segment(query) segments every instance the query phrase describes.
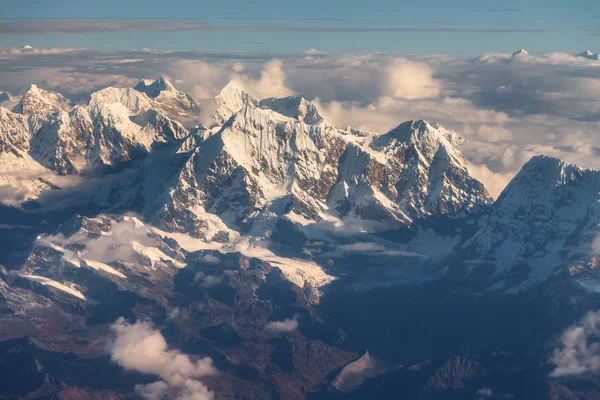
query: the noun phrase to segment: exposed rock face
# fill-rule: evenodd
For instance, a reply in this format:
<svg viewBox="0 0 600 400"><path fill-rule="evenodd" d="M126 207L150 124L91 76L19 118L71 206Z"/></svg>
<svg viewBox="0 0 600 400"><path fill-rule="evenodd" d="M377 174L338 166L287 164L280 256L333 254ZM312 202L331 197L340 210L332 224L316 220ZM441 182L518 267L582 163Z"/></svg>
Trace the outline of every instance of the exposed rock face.
<svg viewBox="0 0 600 400"><path fill-rule="evenodd" d="M426 121L409 121L382 135L330 126L310 101L298 96L257 101L231 82L219 93L214 126L186 129L183 124L198 109L191 99L163 78L127 89L107 88L92 94L89 104L69 107L61 96L32 87L13 112L0 107L0 157L1 217L0 256L10 252L10 269L0 266L0 361L4 383L26 378L27 385L0 385L0 397L51 398L131 398L136 384L146 384L159 378L121 369L109 358L110 324L121 316L130 322L152 320L171 348L193 357L210 356L219 372L204 381L218 398L268 399L343 396L366 399L375 394L406 394L408 398L464 398L518 393L527 398L588 395L595 390L548 382L549 358L544 345L578 314L597 304L588 294L599 292L595 240L600 222L600 174L546 157L532 158L493 204L484 186L468 174L457 135ZM531 388L513 385L510 392L484 386L499 382L530 382L532 378L541 384ZM70 191L58 184L79 173L83 184ZM68 209L72 195L82 196L91 202L85 207ZM52 198L65 191L56 203L42 203L45 195Z"/></svg>
<svg viewBox="0 0 600 400"><path fill-rule="evenodd" d="M26 153L29 149L29 143L31 136L31 132L28 117L10 111L4 108L0 108L0 152L5 153Z"/></svg>

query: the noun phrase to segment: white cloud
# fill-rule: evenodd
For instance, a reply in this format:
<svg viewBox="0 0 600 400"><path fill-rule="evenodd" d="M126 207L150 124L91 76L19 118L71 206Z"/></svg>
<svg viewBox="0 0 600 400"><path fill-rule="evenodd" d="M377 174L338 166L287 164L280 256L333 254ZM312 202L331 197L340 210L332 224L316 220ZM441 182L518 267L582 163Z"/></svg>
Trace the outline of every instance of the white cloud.
<svg viewBox="0 0 600 400"><path fill-rule="evenodd" d="M433 70L425 63L410 61L402 58L398 58L389 64L385 69L385 79L381 82L382 86L382 93L392 97L411 100L435 97L439 96L441 91L440 86L440 82L433 78Z"/></svg>
<svg viewBox="0 0 600 400"><path fill-rule="evenodd" d="M484 124L479 127L478 132L479 137L483 139L491 142L506 141L511 140L513 137L512 133L509 130L502 126L490 126Z"/></svg>
<svg viewBox="0 0 600 400"><path fill-rule="evenodd" d="M240 75L239 80L243 89L253 96L260 99L271 97L286 97L295 93L285 85L286 74L283 69L283 65L282 60L274 59L265 63L260 75L260 79L253 79L245 75Z"/></svg>
<svg viewBox="0 0 600 400"><path fill-rule="evenodd" d="M290 319L286 319L282 321L272 321L268 322L265 326L265 331L271 334L286 333L291 332L297 330L299 325L296 317Z"/></svg>
<svg viewBox="0 0 600 400"><path fill-rule="evenodd" d="M470 175L484 184L489 193L493 198L497 198L502 191L514 176L514 173L500 173L491 171L486 165L480 164L473 164L469 163L467 167Z"/></svg>
<svg viewBox="0 0 600 400"><path fill-rule="evenodd" d="M215 265L220 263L221 262L219 258L210 254L207 254L202 257L201 256L201 261L208 264L211 264Z"/></svg>
<svg viewBox="0 0 600 400"><path fill-rule="evenodd" d="M583 373L600 371L600 343L598 340L600 337L600 312L589 312L580 323L574 325L567 329L562 335L560 339L560 346L554 351L552 361L557 367L552 371L551 376L556 377L579 375Z"/></svg>
<svg viewBox="0 0 600 400"><path fill-rule="evenodd" d="M136 385L135 390L140 397L145 400L162 400L169 390L169 385L162 381L158 381L149 384L143 385Z"/></svg>
<svg viewBox="0 0 600 400"><path fill-rule="evenodd" d="M478 398L482 399L488 398L492 397L493 393L493 392L490 388L484 387L482 388L477 390L476 393L476 394L481 397Z"/></svg>
<svg viewBox="0 0 600 400"><path fill-rule="evenodd" d="M210 358L203 358L195 360L175 349L170 349L162 334L148 322L138 322L131 324L120 318L110 327L116 336L111 346L111 359L116 363L127 369L158 376L163 380L151 384L135 387L140 395L145 394L147 399L156 399L165 394L168 387L175 387L179 392L178 400L206 400L213 399L213 393L197 379L217 373Z"/></svg>
<svg viewBox="0 0 600 400"><path fill-rule="evenodd" d="M170 320L174 320L178 318L181 313L181 311L179 307L175 307L169 311L167 315L167 319Z"/></svg>
<svg viewBox="0 0 600 400"><path fill-rule="evenodd" d="M195 275L194 282L198 283L199 287L208 288L221 284L223 281L223 276L219 276L207 274L199 270Z"/></svg>
<svg viewBox="0 0 600 400"><path fill-rule="evenodd" d="M150 234L149 230L146 226L136 223L136 219L132 218L126 218L112 224L109 232L91 239L86 234L75 234L67 238L60 234L53 236L48 236L43 238L50 242L59 245L79 245L83 247L82 251L78 253L79 258L106 263L134 261L139 254L135 247L138 244L149 247L155 247L158 243Z"/></svg>
<svg viewBox="0 0 600 400"><path fill-rule="evenodd" d="M240 73L244 71L245 69L245 65L240 62L235 62L232 68L234 72Z"/></svg>

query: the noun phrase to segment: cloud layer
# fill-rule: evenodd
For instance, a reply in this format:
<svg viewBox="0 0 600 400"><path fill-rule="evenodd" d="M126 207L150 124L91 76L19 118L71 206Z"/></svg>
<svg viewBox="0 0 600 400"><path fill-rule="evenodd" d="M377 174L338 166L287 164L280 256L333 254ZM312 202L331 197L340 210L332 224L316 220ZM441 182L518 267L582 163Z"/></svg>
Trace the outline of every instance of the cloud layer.
<svg viewBox="0 0 600 400"><path fill-rule="evenodd" d="M255 23L245 24L214 25L206 22L190 20L166 20L162 19L146 20L117 20L39 19L34 20L0 21L0 34L19 35L52 34L102 33L113 32L237 32L308 32L331 33L356 33L383 32L467 32L476 33L480 32L491 33L536 33L547 32L546 28L518 27L511 27L463 26L427 26L423 23L418 26L400 26L393 24L386 26L359 27L355 25L350 27L327 25L316 25L312 24L302 25L260 25Z"/></svg>

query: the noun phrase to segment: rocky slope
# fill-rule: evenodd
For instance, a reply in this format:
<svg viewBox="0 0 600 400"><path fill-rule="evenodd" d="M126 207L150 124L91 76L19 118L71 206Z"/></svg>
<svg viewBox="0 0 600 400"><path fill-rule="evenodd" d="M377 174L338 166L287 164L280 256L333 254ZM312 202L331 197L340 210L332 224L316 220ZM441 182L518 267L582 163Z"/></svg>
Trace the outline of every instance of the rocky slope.
<svg viewBox="0 0 600 400"><path fill-rule="evenodd" d="M455 258L449 272L453 277L471 279L476 285L491 286L490 289L514 291L525 290L540 284L556 274L565 273L582 278L582 283L588 285L591 290L597 290L593 271L596 265L597 241L600 208L598 202L598 194L600 190L600 172L582 169L554 158L539 156L531 159L509 184L492 206L490 214L479 221L479 229L474 235L456 249Z"/></svg>
<svg viewBox="0 0 600 400"><path fill-rule="evenodd" d="M170 348L195 360L208 355L219 372L201 379L217 398L275 399L397 397L399 393L411 398L491 398L494 394L525 398L588 395L595 392L593 378L586 386L549 380L549 345L559 332L598 303L597 248L599 173L546 157L536 157L527 163L494 203L481 183L470 176L459 149L462 139L436 124L411 120L382 135L330 126L311 102L299 96L256 100L231 82L218 94L214 125L187 130L199 107L164 78L141 82L133 88L107 88L92 94L88 103L73 106L61 96L32 86L13 110L0 109L0 188L0 238L6 267L0 265L0 352L1 398L132 398L136 386L154 382L152 374L120 368L109 356L114 321L151 321ZM174 386L164 396L177 399L182 389ZM524 390L517 382L538 382ZM10 383L27 377L27 386Z"/></svg>

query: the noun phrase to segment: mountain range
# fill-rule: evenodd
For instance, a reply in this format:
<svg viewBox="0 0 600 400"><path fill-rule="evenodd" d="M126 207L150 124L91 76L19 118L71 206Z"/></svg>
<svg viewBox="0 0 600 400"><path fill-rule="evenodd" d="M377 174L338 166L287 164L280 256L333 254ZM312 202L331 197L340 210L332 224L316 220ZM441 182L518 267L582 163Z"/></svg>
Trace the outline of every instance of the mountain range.
<svg viewBox="0 0 600 400"><path fill-rule="evenodd" d="M350 398L597 398L600 382L593 374L563 378L551 377L553 350L563 331L597 305L600 280L597 270L600 174L544 155L531 158L495 200L470 172L460 149L464 139L439 125L421 120L403 122L389 132L378 134L329 125L312 102L301 97L255 99L232 81L217 95L213 124L198 125L199 105L163 77L155 81L143 80L132 88L106 88L91 94L88 104L73 104L62 95L32 85L12 109L0 108L0 258L0 398L51 399L185 398L187 387L167 380L169 391L152 397L143 390L159 373L118 363L112 336L117 327L149 320L171 349L194 359L209 356L217 372L198 379L210 391L197 398L291 399Z"/></svg>

